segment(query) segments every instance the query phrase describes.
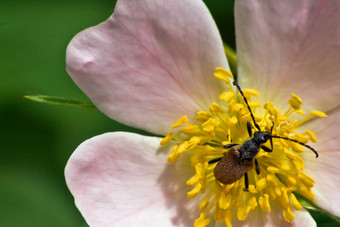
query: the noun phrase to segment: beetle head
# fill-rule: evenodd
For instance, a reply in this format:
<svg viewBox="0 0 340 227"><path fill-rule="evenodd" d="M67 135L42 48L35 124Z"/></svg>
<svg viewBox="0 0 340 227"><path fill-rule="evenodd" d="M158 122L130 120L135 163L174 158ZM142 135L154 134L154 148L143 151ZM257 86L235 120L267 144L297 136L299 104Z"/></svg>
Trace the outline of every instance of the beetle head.
<svg viewBox="0 0 340 227"><path fill-rule="evenodd" d="M253 141L254 141L259 145L260 145L266 142L271 138L271 134L267 132L260 131L256 131L254 134Z"/></svg>

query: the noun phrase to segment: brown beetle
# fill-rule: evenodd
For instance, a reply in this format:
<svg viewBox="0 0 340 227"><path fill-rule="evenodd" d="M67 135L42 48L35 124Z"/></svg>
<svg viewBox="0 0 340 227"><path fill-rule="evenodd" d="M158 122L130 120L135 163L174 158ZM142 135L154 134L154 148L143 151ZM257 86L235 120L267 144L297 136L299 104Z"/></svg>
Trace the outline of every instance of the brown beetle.
<svg viewBox="0 0 340 227"><path fill-rule="evenodd" d="M253 166L253 160L241 160L240 158L239 145L232 147L221 159L216 166L214 170L214 174L217 180L222 183L227 185L235 182L248 172Z"/></svg>
<svg viewBox="0 0 340 227"><path fill-rule="evenodd" d="M227 185L235 182L240 179L244 174L245 178L245 189L248 190L249 183L248 178L247 172L253 167L253 158L254 160L256 173L260 175L260 169L257 161L255 157L258 153L261 148L266 152L273 152L273 145L272 138L282 139L294 142L306 147L313 151L316 155L316 159L319 156L316 150L310 146L296 140L285 137L277 136L272 134L272 132L274 125L271 128L270 132L263 132L255 121L255 119L247 101L240 87L236 81L232 82L237 88L241 94L248 109L250 113L255 128L259 131L255 131L253 136L251 123L248 120L247 124L247 128L248 134L250 138L241 145L239 144L228 144L223 147L231 150L225 153L223 157L213 159L208 162L210 164L218 162L214 170L214 174L216 179L221 183ZM270 142L271 148L265 147L267 146L262 145L269 140Z"/></svg>

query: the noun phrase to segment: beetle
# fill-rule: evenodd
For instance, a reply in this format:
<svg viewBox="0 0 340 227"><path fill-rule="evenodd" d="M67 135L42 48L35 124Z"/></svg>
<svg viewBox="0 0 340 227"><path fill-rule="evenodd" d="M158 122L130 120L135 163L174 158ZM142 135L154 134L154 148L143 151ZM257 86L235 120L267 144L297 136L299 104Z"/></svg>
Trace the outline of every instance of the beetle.
<svg viewBox="0 0 340 227"><path fill-rule="evenodd" d="M282 139L294 142L306 147L315 153L317 159L318 155L319 156L317 151L312 147L294 139L289 138L275 135L272 135L274 124L272 126L270 132L262 131L259 126L256 122L247 100L242 90L237 82L233 80L233 85L236 86L242 97L250 113L252 121L255 127L258 131L252 132L252 127L251 123L247 120L247 129L250 139L246 140L243 144L237 144L233 143L225 145L224 148L229 149L229 151L224 153L224 156L210 160L208 163L211 164L218 162L214 169L214 175L217 180L221 183L226 185L231 184L235 182L244 176L245 184L245 191L248 191L249 183L247 172L255 165L256 174L260 175L260 170L259 165L255 157L258 153L261 148L266 152L273 152L273 138ZM269 139L271 148L262 145L267 142Z"/></svg>

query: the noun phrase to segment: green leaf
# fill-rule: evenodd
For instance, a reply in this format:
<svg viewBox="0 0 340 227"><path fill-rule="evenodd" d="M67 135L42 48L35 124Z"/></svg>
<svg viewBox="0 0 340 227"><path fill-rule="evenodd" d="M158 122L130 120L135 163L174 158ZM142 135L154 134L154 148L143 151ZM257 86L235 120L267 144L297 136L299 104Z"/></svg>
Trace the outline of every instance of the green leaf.
<svg viewBox="0 0 340 227"><path fill-rule="evenodd" d="M340 226L340 218L333 215L325 211L318 207L309 200L304 197L300 195L296 194L297 199L298 199L302 206L304 206L314 219L318 225L318 227L331 227Z"/></svg>
<svg viewBox="0 0 340 227"><path fill-rule="evenodd" d="M324 211L317 209L305 207L307 208L305 209L309 212L316 222L318 227L339 227L340 225L340 219Z"/></svg>
<svg viewBox="0 0 340 227"><path fill-rule="evenodd" d="M67 98L56 97L41 95L35 95L37 96L31 95L27 95L23 97L25 98L36 102L38 102L50 104L64 106L70 107L74 107L87 108L96 109L95 105L93 103L89 102L84 102Z"/></svg>
<svg viewBox="0 0 340 227"><path fill-rule="evenodd" d="M233 74L236 75L237 73L237 57L236 53L231 47L226 44L224 44L224 48L226 56L227 56L228 62L230 66L230 68Z"/></svg>

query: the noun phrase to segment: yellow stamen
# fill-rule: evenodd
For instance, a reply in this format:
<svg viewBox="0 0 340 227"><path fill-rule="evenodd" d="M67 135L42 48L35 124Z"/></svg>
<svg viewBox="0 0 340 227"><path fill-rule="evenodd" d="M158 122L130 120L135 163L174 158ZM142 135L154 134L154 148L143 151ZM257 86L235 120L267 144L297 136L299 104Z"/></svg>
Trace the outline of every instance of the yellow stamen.
<svg viewBox="0 0 340 227"><path fill-rule="evenodd" d="M294 143L291 144L291 145L294 151L298 153L302 153L304 151L304 147L302 145Z"/></svg>
<svg viewBox="0 0 340 227"><path fill-rule="evenodd" d="M235 92L228 92L224 91L219 97L219 99L225 101L229 101L232 97L233 99L234 93Z"/></svg>
<svg viewBox="0 0 340 227"><path fill-rule="evenodd" d="M277 168L273 166L268 166L270 167L267 167L268 172L275 173L279 173L280 170Z"/></svg>
<svg viewBox="0 0 340 227"><path fill-rule="evenodd" d="M180 126L184 123L188 122L188 117L186 116L184 116L177 121L177 122L172 125L172 128L176 128Z"/></svg>
<svg viewBox="0 0 340 227"><path fill-rule="evenodd" d="M238 120L236 116L235 115L229 118L228 119L230 123L231 124L236 125L238 122Z"/></svg>
<svg viewBox="0 0 340 227"><path fill-rule="evenodd" d="M304 186L301 186L299 191L302 195L308 199L313 200L314 198L314 194L311 190Z"/></svg>
<svg viewBox="0 0 340 227"><path fill-rule="evenodd" d="M261 104L258 102L249 102L249 106L252 107L261 107Z"/></svg>
<svg viewBox="0 0 340 227"><path fill-rule="evenodd" d="M260 206L264 211L269 212L270 212L271 208L269 202L269 196L268 194L264 194L264 195L259 197L259 202Z"/></svg>
<svg viewBox="0 0 340 227"><path fill-rule="evenodd" d="M328 116L324 113L320 111L317 111L313 110L315 111L310 111L310 115L304 119L298 122L297 125L298 126L303 124L308 121L314 117L318 117L323 118Z"/></svg>
<svg viewBox="0 0 340 227"><path fill-rule="evenodd" d="M170 142L172 138L173 132L171 132L168 134L161 140L160 145L164 145Z"/></svg>
<svg viewBox="0 0 340 227"><path fill-rule="evenodd" d="M327 116L324 112L318 111L317 111L313 110L315 111L310 111L310 114L318 117L323 118L327 117Z"/></svg>
<svg viewBox="0 0 340 227"><path fill-rule="evenodd" d="M231 210L227 210L226 214L225 215L225 220L224 220L227 227L232 227L232 220L234 216L234 214Z"/></svg>
<svg viewBox="0 0 340 227"><path fill-rule="evenodd" d="M271 182L269 183L275 186L279 185L278 184L278 181L276 176L274 175L276 174L268 174L267 177L267 182ZM277 169L277 173L281 172L280 171L280 169L276 168ZM269 168L268 166L267 170ZM269 170L268 171L269 173Z"/></svg>
<svg viewBox="0 0 340 227"><path fill-rule="evenodd" d="M295 217L290 208L286 208L283 212L284 219L288 222L291 222L294 218Z"/></svg>
<svg viewBox="0 0 340 227"><path fill-rule="evenodd" d="M210 218L208 218L206 219L207 214L203 212L198 219L196 219L194 223L194 227L203 227L208 225L210 221Z"/></svg>
<svg viewBox="0 0 340 227"><path fill-rule="evenodd" d="M209 199L210 201L211 196L207 196L209 197L205 197L203 201L201 203L199 207L199 211L202 212L206 209L209 204Z"/></svg>
<svg viewBox="0 0 340 227"><path fill-rule="evenodd" d="M216 68L216 70L214 74L215 77L224 81L228 83L230 83L229 79L233 79L233 77L232 73L228 71L223 68Z"/></svg>
<svg viewBox="0 0 340 227"><path fill-rule="evenodd" d="M233 77L232 73L222 68L218 67L215 71L214 76L219 79L222 80L227 83L231 91L233 90L232 86L230 82L230 79L233 79Z"/></svg>
<svg viewBox="0 0 340 227"><path fill-rule="evenodd" d="M179 155L177 152L178 148L178 145L175 145L173 149L171 154L169 156L167 160L169 163L173 163L178 159Z"/></svg>
<svg viewBox="0 0 340 227"><path fill-rule="evenodd" d="M303 143L307 143L309 139L309 137L303 135L298 133L295 133L295 136L292 138L295 139Z"/></svg>
<svg viewBox="0 0 340 227"><path fill-rule="evenodd" d="M302 103L302 99L296 95L292 93L291 94L292 99L289 100L289 103L293 109L299 110L301 107Z"/></svg>
<svg viewBox="0 0 340 227"><path fill-rule="evenodd" d="M196 184L199 180L199 176L196 174L193 176L188 180L187 180L186 184L188 185L192 185Z"/></svg>
<svg viewBox="0 0 340 227"><path fill-rule="evenodd" d="M198 184L196 184L195 188L194 188L190 191L187 193L187 195L189 199L193 198L197 195L201 188L201 186L198 182Z"/></svg>
<svg viewBox="0 0 340 227"><path fill-rule="evenodd" d="M254 89L243 89L243 91L246 96L251 95L256 97L260 97L258 96L260 95L258 91Z"/></svg>
<svg viewBox="0 0 340 227"><path fill-rule="evenodd" d="M224 112L219 105L220 104L214 103L210 105L210 110L209 108L210 113L214 116L218 116L217 115Z"/></svg>
<svg viewBox="0 0 340 227"><path fill-rule="evenodd" d="M196 120L203 122L207 121L211 116L211 115L204 111L199 111L196 116Z"/></svg>
<svg viewBox="0 0 340 227"><path fill-rule="evenodd" d="M197 112L196 119L189 120L187 116L180 118L172 127L177 129L165 136L161 142L163 146L171 141L176 143L167 161L173 163L177 161L183 153L191 153L190 164L194 169L195 174L185 182L190 188L187 193L188 198L193 199L200 194L203 198L198 208L201 213L193 225L203 227L210 223L210 216L219 222L224 222L226 226L231 227L233 219L236 218L241 221L245 220L250 212L258 206L265 212L271 212L271 205L279 203L284 219L290 223L294 218L293 212L303 208L293 193L298 193L310 200L314 199L313 187L315 183L314 179L303 172L304 162L298 153L304 152L306 148L300 144L283 139L273 138L273 152L268 153L261 149L256 157L260 167L260 174L258 175L253 167L247 172L249 183L248 191L244 191L244 177L241 177L231 184L223 184L215 178L214 169L217 164L208 164L212 159L221 158L228 152L223 146L231 143L242 144L249 139L247 128L247 121L254 125L248 109L239 93L236 93L230 81L233 77L231 73L221 68L217 68L214 76L228 84L229 90L223 92L220 96L221 104L212 103L208 110ZM315 134L308 129L302 134L298 133L297 127L315 117L326 117L325 113L313 110L303 119L299 121L293 118L298 114L304 115L301 98L292 93L289 102L290 106L288 110L278 110L272 102L267 102L263 105L255 99L260 95L258 91L251 89L243 89L245 96L254 115L256 122L263 131L270 131L274 124L273 135L294 139L304 144L310 141L315 143L317 140ZM265 146L271 146L268 140ZM253 128L253 133L258 130ZM233 148L236 152L239 148Z"/></svg>
<svg viewBox="0 0 340 227"><path fill-rule="evenodd" d="M218 204L221 209L227 209L230 205L232 199L230 194L221 193L220 199Z"/></svg>
<svg viewBox="0 0 340 227"><path fill-rule="evenodd" d="M291 197L291 200L295 209L298 210L302 209L302 206L293 193L292 193L290 197Z"/></svg>
<svg viewBox="0 0 340 227"><path fill-rule="evenodd" d="M240 221L244 221L247 217L248 214L250 210L250 207L246 206L240 206L237 211L237 217Z"/></svg>
<svg viewBox="0 0 340 227"><path fill-rule="evenodd" d="M285 187L281 187L281 192L280 194L282 195L278 195L279 197L279 201L281 206L285 208L288 208L290 204L289 203L289 198L287 194L287 189Z"/></svg>
<svg viewBox="0 0 340 227"><path fill-rule="evenodd" d="M288 187L294 187L295 186L297 181L295 177L288 175L287 178Z"/></svg>
<svg viewBox="0 0 340 227"><path fill-rule="evenodd" d="M309 136L310 140L314 143L318 142L317 141L315 134L311 131L310 130L306 130L306 132L305 133Z"/></svg>
<svg viewBox="0 0 340 227"><path fill-rule="evenodd" d="M303 172L300 172L298 176L298 179L302 181L306 187L310 188L313 187L314 183L315 183L314 179L309 176Z"/></svg>
<svg viewBox="0 0 340 227"><path fill-rule="evenodd" d="M267 182L266 178L261 178L263 179L258 180L256 184L257 184L257 190L261 191L267 186Z"/></svg>
<svg viewBox="0 0 340 227"><path fill-rule="evenodd" d="M202 124L202 127L205 132L214 132L217 127L220 123L219 121L213 118L210 118L209 120Z"/></svg>
<svg viewBox="0 0 340 227"><path fill-rule="evenodd" d="M184 133L188 135L192 135L193 136L199 134L201 130L199 128L197 125L192 125L190 126L184 127L180 130Z"/></svg>

